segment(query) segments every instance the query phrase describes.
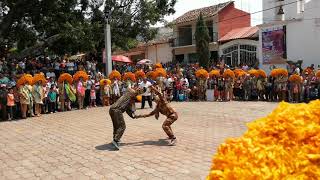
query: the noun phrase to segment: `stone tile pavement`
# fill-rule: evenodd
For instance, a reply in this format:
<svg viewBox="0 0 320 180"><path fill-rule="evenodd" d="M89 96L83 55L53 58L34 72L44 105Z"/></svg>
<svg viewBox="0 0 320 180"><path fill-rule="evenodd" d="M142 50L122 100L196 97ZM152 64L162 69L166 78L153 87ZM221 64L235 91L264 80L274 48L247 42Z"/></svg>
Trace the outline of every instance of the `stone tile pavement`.
<svg viewBox="0 0 320 180"><path fill-rule="evenodd" d="M99 108L46 115L39 118L32 118L24 120L7 122L0 122L0 179L73 179L77 180L86 179L112 179L116 180L131 179L155 180L159 179L174 180L189 180L205 179L210 167L212 157L217 147L225 138L239 136L246 130L245 123L268 114L278 104L261 102L228 102L224 103L208 102L192 102L188 103L172 103L172 106L179 112L179 119L172 127L178 139L177 146L168 147L165 134L160 127L165 117L160 115L160 120L156 120L152 117L145 119L133 120L126 116L127 129L122 140L121 151L114 151L110 143L112 139L112 125L107 108ZM137 114L149 111L152 109L138 110Z"/></svg>

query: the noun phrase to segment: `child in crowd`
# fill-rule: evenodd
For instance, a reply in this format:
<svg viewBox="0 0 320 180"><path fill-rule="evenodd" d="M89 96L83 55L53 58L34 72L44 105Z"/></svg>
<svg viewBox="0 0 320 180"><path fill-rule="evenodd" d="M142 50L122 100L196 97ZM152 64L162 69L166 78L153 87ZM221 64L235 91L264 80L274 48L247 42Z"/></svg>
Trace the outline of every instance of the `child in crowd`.
<svg viewBox="0 0 320 180"><path fill-rule="evenodd" d="M109 100L110 102L111 90L112 92L111 87L109 84L106 84L103 88L103 94L102 92L103 96L103 105L105 106L109 106L110 104Z"/></svg>
<svg viewBox="0 0 320 180"><path fill-rule="evenodd" d="M8 93L7 96L7 103L8 115L8 119L9 121L13 119L13 109L15 105L15 101L13 89L11 88L10 88Z"/></svg>
<svg viewBox="0 0 320 180"><path fill-rule="evenodd" d="M57 96L57 90L55 89L55 85L51 85L48 95L49 104L48 105L49 113L55 113L56 106Z"/></svg>
<svg viewBox="0 0 320 180"><path fill-rule="evenodd" d="M94 86L92 86L90 92L90 107L96 107L96 91Z"/></svg>

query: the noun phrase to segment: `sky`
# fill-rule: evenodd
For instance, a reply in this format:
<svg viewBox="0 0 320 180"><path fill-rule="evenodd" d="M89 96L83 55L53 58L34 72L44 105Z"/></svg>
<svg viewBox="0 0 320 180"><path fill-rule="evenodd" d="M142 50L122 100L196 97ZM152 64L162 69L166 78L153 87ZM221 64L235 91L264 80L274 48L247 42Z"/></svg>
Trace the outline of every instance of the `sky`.
<svg viewBox="0 0 320 180"><path fill-rule="evenodd" d="M177 2L175 6L176 13L173 15L165 17L166 20L170 22L177 18L178 17L191 10L200 8L210 6L217 4L222 3L229 1L230 0L177 0ZM253 13L262 10L262 0L233 0L235 3L236 8L240 9L247 12ZM251 25L254 26L262 23L262 13L251 14Z"/></svg>

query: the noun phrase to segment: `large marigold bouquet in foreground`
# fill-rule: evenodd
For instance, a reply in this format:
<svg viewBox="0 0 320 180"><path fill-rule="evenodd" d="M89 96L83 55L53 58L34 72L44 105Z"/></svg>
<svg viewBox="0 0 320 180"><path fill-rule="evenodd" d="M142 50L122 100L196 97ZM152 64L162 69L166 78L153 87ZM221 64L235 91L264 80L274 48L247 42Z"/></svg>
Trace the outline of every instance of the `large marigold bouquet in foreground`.
<svg viewBox="0 0 320 180"><path fill-rule="evenodd" d="M320 101L318 100L307 104L296 104L280 103L279 107L266 117L257 120L248 124L248 131L242 137L238 138L229 139L218 148L218 152L214 157L210 173L206 180L223 179L318 179L320 176Z"/></svg>

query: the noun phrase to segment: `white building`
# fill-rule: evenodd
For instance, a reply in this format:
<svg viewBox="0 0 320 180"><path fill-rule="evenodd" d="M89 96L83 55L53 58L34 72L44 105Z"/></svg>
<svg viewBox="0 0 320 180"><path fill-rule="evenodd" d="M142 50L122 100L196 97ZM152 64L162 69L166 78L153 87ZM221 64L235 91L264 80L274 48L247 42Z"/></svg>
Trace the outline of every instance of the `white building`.
<svg viewBox="0 0 320 180"><path fill-rule="evenodd" d="M260 64L262 68L268 70L270 66L276 65L277 66L285 66L285 61L295 61L302 60L304 68L312 64L316 67L320 65L320 0L263 0L263 9L265 10L263 13L263 24L259 25L260 29L259 37L260 45L260 50L259 54Z"/></svg>

